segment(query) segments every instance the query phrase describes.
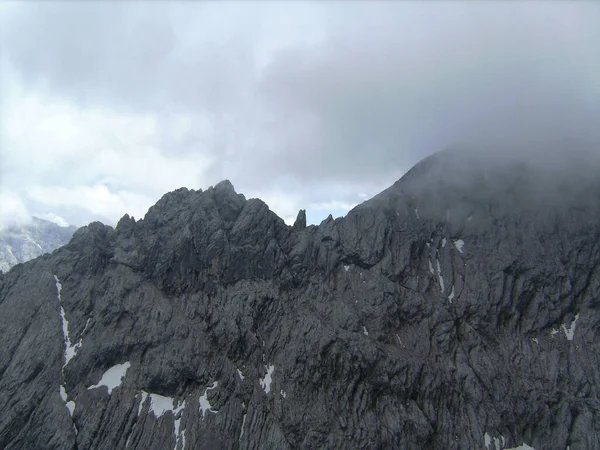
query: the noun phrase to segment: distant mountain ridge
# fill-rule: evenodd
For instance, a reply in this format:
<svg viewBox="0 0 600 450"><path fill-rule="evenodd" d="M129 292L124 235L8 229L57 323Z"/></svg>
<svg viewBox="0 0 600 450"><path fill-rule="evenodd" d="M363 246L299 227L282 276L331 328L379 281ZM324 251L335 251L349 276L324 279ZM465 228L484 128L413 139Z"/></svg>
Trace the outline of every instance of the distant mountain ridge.
<svg viewBox="0 0 600 450"><path fill-rule="evenodd" d="M30 222L22 225L13 225L0 230L0 271L6 272L12 267L17 264L25 262L35 258L45 253L51 252L57 248L67 243L78 228L74 226L62 226L50 221L33 216Z"/></svg>
<svg viewBox="0 0 600 450"><path fill-rule="evenodd" d="M302 210L294 226L288 226L259 199L247 199L227 180L203 191L182 188L164 195L140 221L125 215L114 228L95 222L78 230L68 244L0 276L0 449L178 450L205 449L482 449L591 450L600 448L600 182L596 165L557 167L542 160L491 159L451 150L426 158L387 190L351 210L347 216L307 227Z"/></svg>

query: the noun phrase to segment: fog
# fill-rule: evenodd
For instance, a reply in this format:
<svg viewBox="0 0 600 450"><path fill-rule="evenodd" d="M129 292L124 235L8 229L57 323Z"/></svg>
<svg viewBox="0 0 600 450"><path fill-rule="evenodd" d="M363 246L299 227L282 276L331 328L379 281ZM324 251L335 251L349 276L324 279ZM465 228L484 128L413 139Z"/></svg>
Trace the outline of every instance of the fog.
<svg viewBox="0 0 600 450"><path fill-rule="evenodd" d="M484 155L525 155L541 164L555 165L576 153L583 160L597 153L600 140L600 5L595 2L381 2L279 3L210 2L93 2L3 3L0 8L0 222L31 214L56 214L77 225L98 219L113 224L126 212L139 217L165 192L179 187L204 188L226 178L248 197L258 196L289 223L301 207L307 209L309 222L318 222L328 214L339 215L393 183L421 158L448 147L463 147Z"/></svg>

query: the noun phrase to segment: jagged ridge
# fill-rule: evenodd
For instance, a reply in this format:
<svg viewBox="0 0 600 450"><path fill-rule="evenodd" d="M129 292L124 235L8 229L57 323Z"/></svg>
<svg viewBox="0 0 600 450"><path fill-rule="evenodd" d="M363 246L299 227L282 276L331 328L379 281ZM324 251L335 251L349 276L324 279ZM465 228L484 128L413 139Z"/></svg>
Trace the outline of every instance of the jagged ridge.
<svg viewBox="0 0 600 450"><path fill-rule="evenodd" d="M552 180L530 165L499 164L469 159L456 152L444 152L425 160L389 189L352 210L346 217L306 227L301 212L295 226L290 228L258 199L246 200L227 180L205 191L179 190L165 195L141 221L125 216L114 230L97 222L79 230L67 246L14 269L0 278L0 323L5 344L0 353L0 446L4 448L75 448L98 449L231 448L470 448L515 447L524 442L536 448L598 448L598 292L599 231L598 184L593 178ZM541 194L561 182L571 193L559 198ZM118 373L107 388L94 388L109 370ZM81 343L65 367L65 351ZM585 200L572 193L587 192Z"/></svg>

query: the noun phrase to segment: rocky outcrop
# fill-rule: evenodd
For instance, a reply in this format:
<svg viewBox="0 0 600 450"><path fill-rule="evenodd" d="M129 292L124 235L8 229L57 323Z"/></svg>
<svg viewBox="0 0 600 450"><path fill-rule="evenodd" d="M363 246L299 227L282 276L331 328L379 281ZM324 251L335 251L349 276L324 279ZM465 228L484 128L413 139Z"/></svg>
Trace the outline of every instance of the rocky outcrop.
<svg viewBox="0 0 600 450"><path fill-rule="evenodd" d="M181 189L165 195L140 221L124 216L115 229L95 222L77 231L68 245L0 275L0 327L3 344L0 355L0 448L130 449L444 448L513 448L525 444L537 449L591 449L600 447L599 354L600 187L592 167L580 169L578 177L562 177L526 162L489 162L455 151L436 154L417 165L392 187L338 219L330 217L318 226L305 226L303 213L294 227L288 226L259 199L246 200L227 180L205 191Z"/></svg>
<svg viewBox="0 0 600 450"><path fill-rule="evenodd" d="M17 264L25 262L35 258L45 253L51 252L57 248L67 243L77 228L73 226L60 226L52 222L35 217L31 217L31 222L20 226L14 225L0 230L0 271L7 272L12 267Z"/></svg>

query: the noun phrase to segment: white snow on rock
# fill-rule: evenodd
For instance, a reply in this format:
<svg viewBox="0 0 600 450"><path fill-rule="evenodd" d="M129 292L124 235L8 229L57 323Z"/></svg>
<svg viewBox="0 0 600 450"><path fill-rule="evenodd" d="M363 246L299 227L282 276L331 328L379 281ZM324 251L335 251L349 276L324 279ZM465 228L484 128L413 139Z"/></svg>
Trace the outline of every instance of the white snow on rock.
<svg viewBox="0 0 600 450"><path fill-rule="evenodd" d="M449 302L452 303L455 296L455 291L454 284L451 289L451 291L448 297Z"/></svg>
<svg viewBox="0 0 600 450"><path fill-rule="evenodd" d="M239 442L241 442L241 440L244 434L244 428L246 420L246 414L243 414L242 426L241 427L240 435L238 439Z"/></svg>
<svg viewBox="0 0 600 450"><path fill-rule="evenodd" d="M67 394L64 385L61 385L59 389L59 393L61 398L65 404L65 405L69 411L70 416L73 417L74 410L76 405L74 401L67 401Z"/></svg>
<svg viewBox="0 0 600 450"><path fill-rule="evenodd" d="M218 411L213 410L208 398L207 394L209 390L211 390L217 387L218 385L218 381L214 381L216 382L213 382L212 386L206 388L203 395L200 397L199 401L200 407L199 405L199 410L202 414L202 417L204 417L206 411L211 412L216 414Z"/></svg>
<svg viewBox="0 0 600 450"><path fill-rule="evenodd" d="M274 369L274 365L267 366L264 367L267 369L267 373L264 378L259 380L260 382L261 387L264 389L266 394L269 394L272 381L272 376Z"/></svg>
<svg viewBox="0 0 600 450"><path fill-rule="evenodd" d="M576 326L576 323L579 317L579 314L577 314L574 319L569 328L568 329L564 323L561 327L566 336L567 340L571 341L574 339L574 335Z"/></svg>
<svg viewBox="0 0 600 450"><path fill-rule="evenodd" d="M88 387L88 391L89 390L103 386L107 386L109 396L114 388L121 386L122 380L125 376L127 371L131 366L130 362L124 362L126 363L116 365L108 369L102 376L101 380L95 385Z"/></svg>
<svg viewBox="0 0 600 450"><path fill-rule="evenodd" d="M281 390L280 393L283 398L286 398L287 396L286 392L283 390Z"/></svg>
<svg viewBox="0 0 600 450"><path fill-rule="evenodd" d="M241 381L244 381L245 377L242 372L238 369L236 369Z"/></svg>
<svg viewBox="0 0 600 450"><path fill-rule="evenodd" d="M537 344L539 344L539 342L537 338L532 338L532 341L536 343Z"/></svg>
<svg viewBox="0 0 600 450"><path fill-rule="evenodd" d="M174 432L176 441L175 445L174 450L177 450L178 445L181 440L182 444L181 449L185 449L185 430L180 431L180 425L181 419L183 415L183 411L185 410L185 399L177 408L173 409L173 416L176 417L181 412L178 418L174 420Z"/></svg>
<svg viewBox="0 0 600 450"><path fill-rule="evenodd" d="M365 326L363 326L363 334L367 336L368 336L368 332Z"/></svg>
<svg viewBox="0 0 600 450"><path fill-rule="evenodd" d="M464 241L460 239L459 239L455 241L454 240L454 244L457 250L461 253L463 253Z"/></svg>
<svg viewBox="0 0 600 450"><path fill-rule="evenodd" d="M72 344L69 336L68 323L64 309L62 305L62 300L61 295L62 285L59 281L58 277L54 275L57 291L57 295L61 309L60 313L62 321L63 336L65 345L65 349L64 354L65 362L63 368L67 366L70 361L75 355L77 351L82 345L81 339L77 344L73 345Z"/></svg>
<svg viewBox="0 0 600 450"><path fill-rule="evenodd" d="M445 248L447 241L447 239L445 238L443 238L442 243L442 248Z"/></svg>
<svg viewBox="0 0 600 450"><path fill-rule="evenodd" d="M158 419L168 411L173 411L173 407L174 399L170 397L167 397L157 394L152 393L148 395L150 401L150 405L149 412L152 412L155 416Z"/></svg>
<svg viewBox="0 0 600 450"><path fill-rule="evenodd" d="M158 419L164 415L168 410L172 412L174 420L174 434L176 443L175 444L174 450L177 450L180 442L181 442L180 450L185 448L185 430L180 430L181 419L186 405L185 399L180 403L178 407L175 407L175 399L157 394L141 391L141 400L138 409L138 417L147 398L150 400L149 412L152 412L156 419Z"/></svg>
<svg viewBox="0 0 600 450"><path fill-rule="evenodd" d="M431 260L429 259L428 261L429 265L429 269L430 273L432 273L433 275L434 271L434 270Z"/></svg>
<svg viewBox="0 0 600 450"><path fill-rule="evenodd" d="M438 279L440 286L441 292L443 293L445 289L444 286L444 282L443 277L441 273L441 269L440 264L438 259L436 259L436 264L438 275Z"/></svg>
<svg viewBox="0 0 600 450"><path fill-rule="evenodd" d="M148 393L144 391L142 391L141 394L141 400L139 404L138 411L138 416L140 415L144 404L148 395Z"/></svg>
<svg viewBox="0 0 600 450"><path fill-rule="evenodd" d="M557 333L558 335L559 331L559 330L555 328L553 328L550 333L553 338Z"/></svg>
<svg viewBox="0 0 600 450"><path fill-rule="evenodd" d="M416 218L419 219L420 219L420 217L418 211L418 207L416 207L414 211L415 213Z"/></svg>
<svg viewBox="0 0 600 450"><path fill-rule="evenodd" d="M535 450L534 448L530 446L525 443L524 443L520 445L520 446L512 448L507 448L503 450Z"/></svg>
<svg viewBox="0 0 600 450"><path fill-rule="evenodd" d="M504 448L505 442L505 438L501 435L500 438L496 438L490 435L486 432L485 431L484 438L484 444L486 448L486 449L493 450L501 450Z"/></svg>
<svg viewBox="0 0 600 450"><path fill-rule="evenodd" d="M349 265L345 265L343 266L345 271L347 272L349 270L350 266Z"/></svg>
<svg viewBox="0 0 600 450"><path fill-rule="evenodd" d="M41 247L39 243L37 243L26 231L24 235L26 241L27 241L37 246L39 250L43 252L43 248Z"/></svg>

